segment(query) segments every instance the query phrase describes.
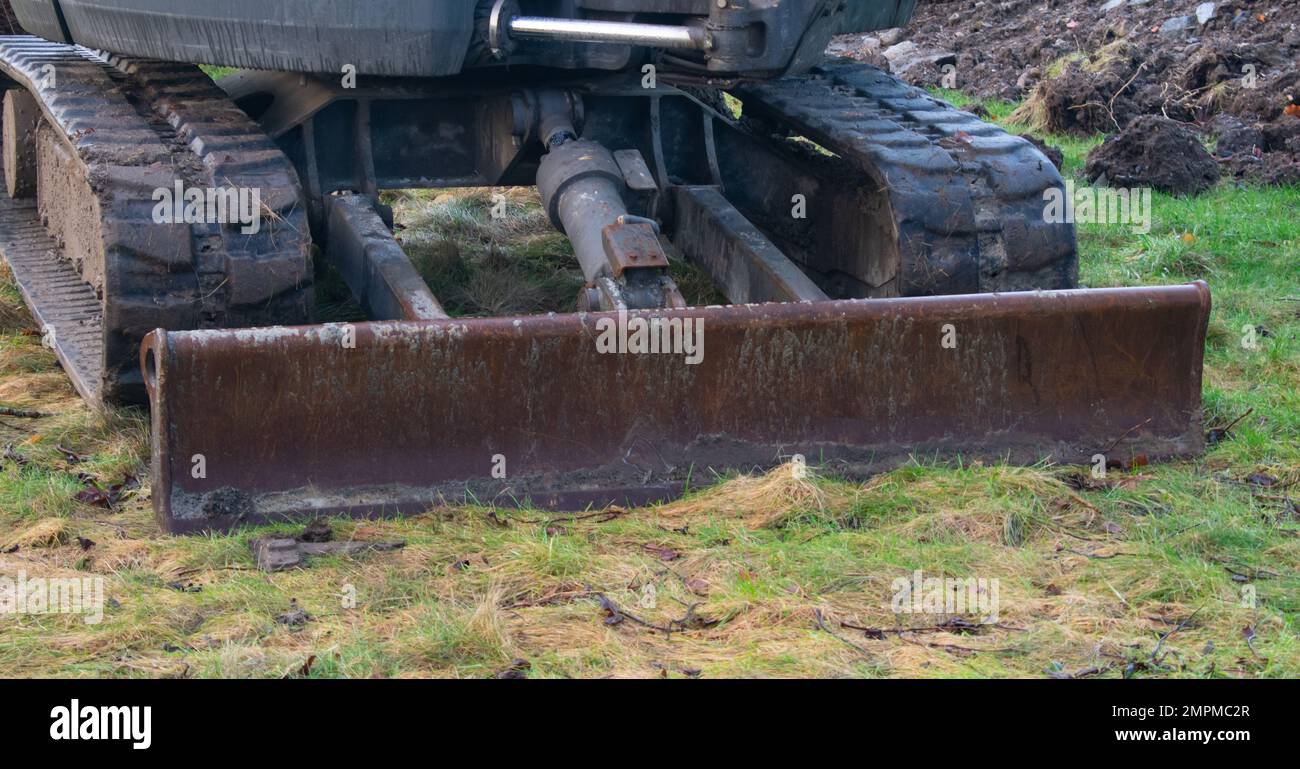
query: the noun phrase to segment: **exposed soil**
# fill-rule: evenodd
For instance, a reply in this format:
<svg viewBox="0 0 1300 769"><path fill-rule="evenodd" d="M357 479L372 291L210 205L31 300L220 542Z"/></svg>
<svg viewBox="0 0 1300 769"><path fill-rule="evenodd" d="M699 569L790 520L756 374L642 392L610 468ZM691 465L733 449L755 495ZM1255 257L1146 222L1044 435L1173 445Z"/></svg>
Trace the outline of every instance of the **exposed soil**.
<svg viewBox="0 0 1300 769"><path fill-rule="evenodd" d="M839 38L831 52L872 61L916 85L953 87L976 97L1027 101L1018 116L1039 130L1083 136L1119 132L1144 115L1159 115L1192 127L1213 144L1224 173L1245 179L1284 184L1300 181L1300 2L1271 0L983 0L920 0L913 21L906 29Z"/></svg>
<svg viewBox="0 0 1300 769"><path fill-rule="evenodd" d="M1202 145L1195 133L1176 122L1160 116L1144 115L1134 120L1121 132L1110 137L1088 157L1085 172L1088 179L1095 182L1103 178L1110 187L1150 187L1174 195L1196 194L1212 187L1219 179L1219 164Z"/></svg>

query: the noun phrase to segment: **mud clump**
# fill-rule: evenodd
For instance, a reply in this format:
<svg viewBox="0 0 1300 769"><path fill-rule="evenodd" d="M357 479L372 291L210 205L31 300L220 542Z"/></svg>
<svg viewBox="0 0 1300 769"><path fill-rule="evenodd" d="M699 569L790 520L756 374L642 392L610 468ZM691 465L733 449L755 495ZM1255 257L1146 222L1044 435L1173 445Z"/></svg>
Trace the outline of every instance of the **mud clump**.
<svg viewBox="0 0 1300 769"><path fill-rule="evenodd" d="M241 518L254 512L254 504L251 497L238 489L231 487L222 487L204 495L200 504L200 509L203 515L208 518L234 517Z"/></svg>
<svg viewBox="0 0 1300 769"><path fill-rule="evenodd" d="M1112 187L1150 187L1172 195L1194 195L1211 187L1219 180L1219 167L1215 159L1204 147L1196 134L1174 121L1161 117L1148 115L1136 119L1123 131L1110 137L1088 155L1085 171L1087 178L1094 182L1102 181Z"/></svg>
<svg viewBox="0 0 1300 769"><path fill-rule="evenodd" d="M1085 137L1119 130L1148 110L1146 105L1138 101L1139 94L1133 86L1138 76L1147 65L1143 58L1149 51L1118 41L1089 56L1076 55L1057 64L1042 76L1029 98L1012 116L1012 120L1025 123L1040 131Z"/></svg>

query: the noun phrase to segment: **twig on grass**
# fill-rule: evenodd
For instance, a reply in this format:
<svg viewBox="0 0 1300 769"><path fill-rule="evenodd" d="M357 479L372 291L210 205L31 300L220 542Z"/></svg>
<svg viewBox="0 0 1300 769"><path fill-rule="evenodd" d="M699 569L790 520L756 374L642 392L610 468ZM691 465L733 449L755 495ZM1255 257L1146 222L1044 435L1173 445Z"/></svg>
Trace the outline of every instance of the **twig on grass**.
<svg viewBox="0 0 1300 769"><path fill-rule="evenodd" d="M32 410L22 409L5 406L0 406L0 415L18 418L38 419L53 415L48 413Z"/></svg>
<svg viewBox="0 0 1300 769"><path fill-rule="evenodd" d="M869 651L850 640L843 637L832 631L826 624L824 618L820 609L814 608L814 615L819 628L837 640L866 656L873 657Z"/></svg>
<svg viewBox="0 0 1300 769"><path fill-rule="evenodd" d="M1157 659L1157 656L1168 639L1188 625L1194 618L1204 607L1204 606L1198 608L1169 631L1160 637L1156 646L1151 655L1152 662L1159 665L1164 658Z"/></svg>

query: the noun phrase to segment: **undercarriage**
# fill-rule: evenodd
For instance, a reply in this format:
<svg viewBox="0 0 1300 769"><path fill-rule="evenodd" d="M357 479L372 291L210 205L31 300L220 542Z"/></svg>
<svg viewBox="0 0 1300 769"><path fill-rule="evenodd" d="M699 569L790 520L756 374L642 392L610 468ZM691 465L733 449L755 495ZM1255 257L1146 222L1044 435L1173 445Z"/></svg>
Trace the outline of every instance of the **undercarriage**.
<svg viewBox="0 0 1300 769"><path fill-rule="evenodd" d="M0 197L0 250L74 385L89 402L149 403L153 427L153 500L161 524L170 531L213 529L307 515L409 513L443 501L575 507L662 501L717 473L775 465L795 455L853 477L875 472L919 453L1025 462L1084 461L1113 450L1159 458L1200 450L1200 370L1210 297L1204 285L1081 291L1073 226L1043 216L1044 192L1063 187L1059 172L1033 145L869 66L848 61L797 66L799 45L785 45L769 80L735 75L725 56L692 67L589 67L580 72L494 67L436 78L357 73L240 71L215 84L197 66L117 55L29 36L0 37L6 194ZM534 185L554 226L568 236L585 280L574 314L453 319L405 256L380 193L398 189ZM339 271L369 321L313 325L318 260ZM706 272L729 304L691 308L667 268L679 254ZM684 49L706 28L678 24ZM530 25L501 26L527 41Z"/></svg>

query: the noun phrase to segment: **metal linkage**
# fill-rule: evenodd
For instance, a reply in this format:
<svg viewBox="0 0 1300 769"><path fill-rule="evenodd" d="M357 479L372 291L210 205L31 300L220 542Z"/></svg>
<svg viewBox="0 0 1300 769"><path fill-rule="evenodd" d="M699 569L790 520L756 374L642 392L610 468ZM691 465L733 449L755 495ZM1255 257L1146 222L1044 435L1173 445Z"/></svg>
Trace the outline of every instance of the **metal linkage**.
<svg viewBox="0 0 1300 769"><path fill-rule="evenodd" d="M558 92L541 92L539 100L541 138L550 151L544 156L537 173L537 184L543 203L554 225L568 236L590 288L579 301L587 309L644 309L686 306L681 293L667 273L668 260L658 240L658 226L653 221L630 215L623 197L628 187L623 169L613 153L598 142L578 138L569 116L571 101Z"/></svg>

